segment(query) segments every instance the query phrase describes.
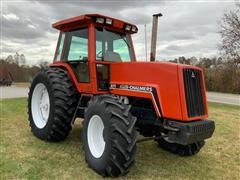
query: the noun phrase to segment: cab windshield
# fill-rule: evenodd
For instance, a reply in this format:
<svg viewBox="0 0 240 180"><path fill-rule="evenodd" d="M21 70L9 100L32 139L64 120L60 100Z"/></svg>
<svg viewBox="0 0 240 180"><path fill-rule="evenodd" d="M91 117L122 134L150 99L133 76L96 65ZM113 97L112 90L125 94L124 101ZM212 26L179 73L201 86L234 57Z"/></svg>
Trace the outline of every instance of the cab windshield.
<svg viewBox="0 0 240 180"><path fill-rule="evenodd" d="M101 27L97 27L96 30L96 60L104 61L119 62L129 62L133 60L133 50L129 35L127 34L123 34L115 32L109 31Z"/></svg>

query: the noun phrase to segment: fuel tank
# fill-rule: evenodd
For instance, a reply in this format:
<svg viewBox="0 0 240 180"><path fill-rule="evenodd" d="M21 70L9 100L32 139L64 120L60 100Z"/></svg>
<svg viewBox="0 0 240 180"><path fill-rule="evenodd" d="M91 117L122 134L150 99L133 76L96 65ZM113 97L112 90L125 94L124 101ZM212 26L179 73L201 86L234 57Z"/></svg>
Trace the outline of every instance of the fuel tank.
<svg viewBox="0 0 240 180"><path fill-rule="evenodd" d="M151 99L157 112L160 117L170 119L184 121L189 121L207 118L207 110L205 88L202 70L198 67L165 62L126 62L124 63L112 63L110 66L110 87L111 93L129 96L147 98Z"/></svg>

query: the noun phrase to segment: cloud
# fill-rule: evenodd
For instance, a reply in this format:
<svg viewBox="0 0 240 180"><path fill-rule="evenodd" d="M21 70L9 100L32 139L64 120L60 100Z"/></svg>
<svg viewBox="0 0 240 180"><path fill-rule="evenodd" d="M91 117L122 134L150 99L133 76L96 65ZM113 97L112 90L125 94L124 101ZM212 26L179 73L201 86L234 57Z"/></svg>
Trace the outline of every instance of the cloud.
<svg viewBox="0 0 240 180"><path fill-rule="evenodd" d="M11 13L9 14L4 14L2 15L4 19L8 20L9 21L13 20L16 21L17 20L18 22L19 18L16 14Z"/></svg>
<svg viewBox="0 0 240 180"><path fill-rule="evenodd" d="M181 50L181 46L175 45L170 45L166 47L167 50L172 51L177 51Z"/></svg>

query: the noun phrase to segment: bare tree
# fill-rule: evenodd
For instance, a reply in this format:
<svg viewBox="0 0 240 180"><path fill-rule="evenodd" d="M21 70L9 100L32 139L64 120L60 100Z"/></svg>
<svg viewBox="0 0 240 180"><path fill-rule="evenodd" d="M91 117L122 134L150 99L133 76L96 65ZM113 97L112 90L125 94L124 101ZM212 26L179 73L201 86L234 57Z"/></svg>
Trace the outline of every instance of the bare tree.
<svg viewBox="0 0 240 180"><path fill-rule="evenodd" d="M222 39L222 43L220 48L223 54L227 59L231 59L232 60L236 63L238 64L240 60L240 8L237 4L237 9L234 11L230 11L227 13L225 13L220 23L220 29L219 33L220 33Z"/></svg>
<svg viewBox="0 0 240 180"><path fill-rule="evenodd" d="M6 59L6 63L7 62L11 64L14 63L14 59L12 55L8 55Z"/></svg>
<svg viewBox="0 0 240 180"><path fill-rule="evenodd" d="M20 55L17 51L14 56L14 62L18 65L19 65Z"/></svg>
<svg viewBox="0 0 240 180"><path fill-rule="evenodd" d="M26 62L26 58L25 58L24 54L21 54L20 56L20 60L19 64L22 66L25 66Z"/></svg>
<svg viewBox="0 0 240 180"><path fill-rule="evenodd" d="M42 60L41 60L38 65L39 65L40 68L43 69L47 67L48 67L49 62Z"/></svg>

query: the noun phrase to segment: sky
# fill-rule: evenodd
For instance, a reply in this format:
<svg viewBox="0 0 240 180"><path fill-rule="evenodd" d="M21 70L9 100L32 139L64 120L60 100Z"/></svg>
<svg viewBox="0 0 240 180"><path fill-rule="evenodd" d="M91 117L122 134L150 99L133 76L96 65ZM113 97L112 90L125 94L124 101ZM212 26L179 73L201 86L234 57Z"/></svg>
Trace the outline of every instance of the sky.
<svg viewBox="0 0 240 180"><path fill-rule="evenodd" d="M0 14L1 16L1 58L5 58L9 55L13 55L17 52L25 55L27 64L35 64L41 61L52 61L55 50L59 32L51 27L53 23L59 20L87 13L97 13L124 20L137 25L139 30L138 33L133 35L133 40L136 52L137 60L145 60L145 45L144 26L146 23L147 41L147 49L149 60L151 35L152 15L160 12L164 15L159 19L158 26L158 34L156 60L171 60L180 56L193 57L212 57L218 55L218 47L221 39L218 33L219 29L219 22L224 13L236 8L236 3L239 3L239 0L207 0L203 1L185 0L170 0L166 1L160 0L151 0L147 1L141 0L130 1L124 0L95 0L89 1L75 0L63 1L45 0L0 0L1 10Z"/></svg>

